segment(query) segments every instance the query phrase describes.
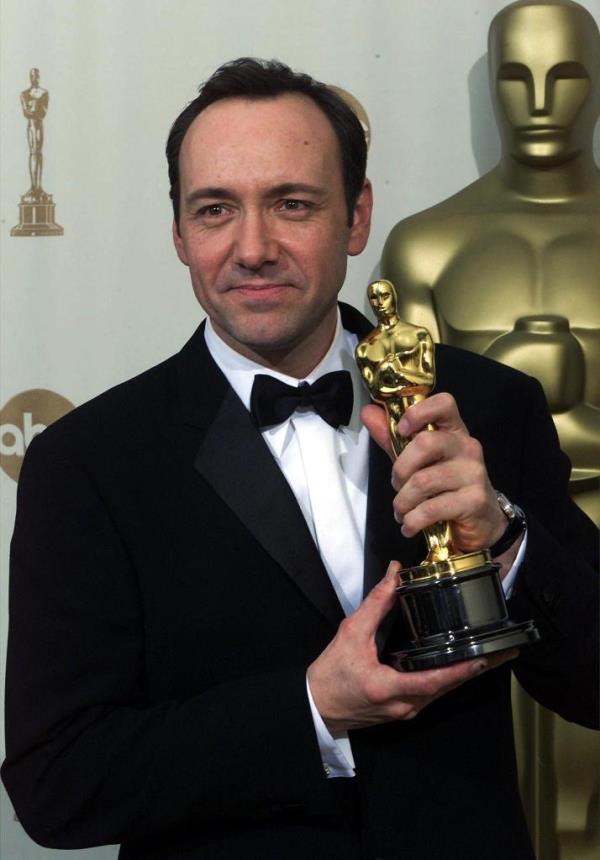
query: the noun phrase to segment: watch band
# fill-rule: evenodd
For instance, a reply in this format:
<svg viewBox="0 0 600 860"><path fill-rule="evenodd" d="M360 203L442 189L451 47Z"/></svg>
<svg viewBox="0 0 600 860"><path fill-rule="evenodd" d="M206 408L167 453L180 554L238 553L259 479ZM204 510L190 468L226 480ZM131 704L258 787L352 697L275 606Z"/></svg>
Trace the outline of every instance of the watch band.
<svg viewBox="0 0 600 860"><path fill-rule="evenodd" d="M500 538L490 549L490 555L494 558L505 553L525 531L527 527L526 520L524 513L520 507L510 502L503 493L496 491L497 502L508 521L508 526Z"/></svg>

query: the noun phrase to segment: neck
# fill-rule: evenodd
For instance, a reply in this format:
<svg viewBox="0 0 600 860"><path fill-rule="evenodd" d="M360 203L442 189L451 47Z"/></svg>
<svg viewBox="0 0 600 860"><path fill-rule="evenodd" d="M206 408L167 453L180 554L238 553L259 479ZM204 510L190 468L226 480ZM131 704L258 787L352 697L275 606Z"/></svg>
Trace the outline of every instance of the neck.
<svg viewBox="0 0 600 860"><path fill-rule="evenodd" d="M267 368L296 379L303 379L308 376L324 357L331 344L331 340L326 348L322 348L314 351L304 348L279 351L259 349L247 352L246 357Z"/></svg>
<svg viewBox="0 0 600 860"><path fill-rule="evenodd" d="M586 150L568 161L555 165L544 166L543 161L534 166L517 161L514 157L504 154L497 168L499 178L506 187L520 197L531 201L565 203L590 192L596 186L600 186L600 171L590 150Z"/></svg>

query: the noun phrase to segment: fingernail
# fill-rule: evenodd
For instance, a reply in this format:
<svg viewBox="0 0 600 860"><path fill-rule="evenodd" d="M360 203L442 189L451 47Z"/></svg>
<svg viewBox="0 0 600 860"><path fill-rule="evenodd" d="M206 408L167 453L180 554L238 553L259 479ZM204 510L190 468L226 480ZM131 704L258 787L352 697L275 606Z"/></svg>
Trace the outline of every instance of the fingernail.
<svg viewBox="0 0 600 860"><path fill-rule="evenodd" d="M408 436L410 428L409 423L404 416L402 417L397 426L399 433L404 436Z"/></svg>
<svg viewBox="0 0 600 860"><path fill-rule="evenodd" d="M399 562L395 561L391 561L388 566L385 576L385 579L388 580L397 578L397 574L400 568Z"/></svg>

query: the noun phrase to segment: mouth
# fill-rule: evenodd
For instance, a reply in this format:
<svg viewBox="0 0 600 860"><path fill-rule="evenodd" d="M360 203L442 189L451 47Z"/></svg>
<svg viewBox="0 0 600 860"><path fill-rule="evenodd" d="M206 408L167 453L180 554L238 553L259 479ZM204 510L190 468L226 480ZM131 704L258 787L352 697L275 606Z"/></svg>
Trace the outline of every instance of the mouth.
<svg viewBox="0 0 600 860"><path fill-rule="evenodd" d="M290 291L294 289L294 285L290 283L270 282L250 282L230 286L227 291L231 297L239 302L243 302L246 306L250 306L266 308L275 304L277 306L290 295Z"/></svg>
<svg viewBox="0 0 600 860"><path fill-rule="evenodd" d="M523 126L518 128L518 131L522 134L528 137L532 137L536 138L541 137L550 137L555 136L563 131L563 127L556 125L536 125L532 126Z"/></svg>
<svg viewBox="0 0 600 860"><path fill-rule="evenodd" d="M244 283L229 287L228 291L252 297L259 297L263 295L273 295L281 291L286 290L294 286L288 283L276 283L266 282L260 283L253 282L249 283Z"/></svg>

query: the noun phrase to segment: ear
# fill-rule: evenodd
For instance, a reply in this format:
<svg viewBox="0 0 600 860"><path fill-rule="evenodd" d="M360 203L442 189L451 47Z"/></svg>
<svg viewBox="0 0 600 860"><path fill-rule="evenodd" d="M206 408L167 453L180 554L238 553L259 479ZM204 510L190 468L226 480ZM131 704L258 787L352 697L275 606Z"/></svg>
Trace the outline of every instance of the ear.
<svg viewBox="0 0 600 860"><path fill-rule="evenodd" d="M188 266L189 264L187 255L182 237L175 219L173 219L172 228L172 234L175 247L178 256L180 260L184 265Z"/></svg>
<svg viewBox="0 0 600 860"><path fill-rule="evenodd" d="M353 219L349 234L347 246L347 253L351 256L355 256L361 253L365 248L370 232L371 216L373 204L373 195L371 183L368 179L365 179L364 185L358 197L354 208Z"/></svg>

